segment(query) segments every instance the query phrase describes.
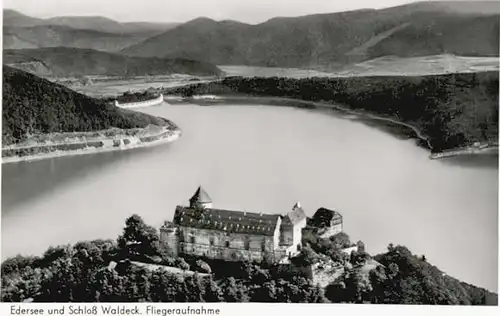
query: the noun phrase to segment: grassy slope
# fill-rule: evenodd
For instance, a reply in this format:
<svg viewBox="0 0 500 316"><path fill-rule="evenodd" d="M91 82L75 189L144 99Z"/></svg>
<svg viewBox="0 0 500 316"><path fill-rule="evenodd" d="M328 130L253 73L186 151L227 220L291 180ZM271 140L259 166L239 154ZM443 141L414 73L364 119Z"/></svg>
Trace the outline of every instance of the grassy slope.
<svg viewBox="0 0 500 316"><path fill-rule="evenodd" d="M207 84L195 84L190 86L168 89L166 93L179 94L187 96L195 94L234 93L241 93L259 96L287 97L310 101L320 101L337 103L353 110L360 110L390 118L413 125L420 130L428 137L433 150L437 151L469 145L477 141L494 143L498 141L498 72L456 74L415 77L368 77L291 79L274 77L270 78L248 78L234 77L226 78L220 82Z"/></svg>
<svg viewBox="0 0 500 316"><path fill-rule="evenodd" d="M204 60L217 64L242 64L260 66L298 67L343 65L353 62L358 62L389 54L400 56L420 56L446 53L464 55L499 56L498 33L500 11L491 10L489 16L482 11L464 13L426 3L413 4L381 10L362 10L329 14L321 14L290 18L275 18L257 25L249 25L241 23L224 21L218 22L208 19L197 19L122 50L126 54L140 56L188 56L193 59Z"/></svg>
<svg viewBox="0 0 500 316"><path fill-rule="evenodd" d="M164 120L137 112L123 110L106 103L105 101L93 99L77 93L67 88L50 82L19 70L3 66L3 101L2 136L3 144L7 145L24 141L29 134L35 134L57 132L86 131L94 131L106 129L113 127L120 128L128 128L145 127L150 124L164 125Z"/></svg>
<svg viewBox="0 0 500 316"><path fill-rule="evenodd" d="M83 49L60 47L49 48L18 50L4 50L3 56L5 64L10 64L23 63L33 61L39 61L51 70L53 75L57 77L71 77L89 75L126 76L159 75L178 73L197 75L218 75L222 72L212 64L178 58L174 59L146 58L130 57L88 49ZM16 67L22 67L22 65L17 65Z"/></svg>

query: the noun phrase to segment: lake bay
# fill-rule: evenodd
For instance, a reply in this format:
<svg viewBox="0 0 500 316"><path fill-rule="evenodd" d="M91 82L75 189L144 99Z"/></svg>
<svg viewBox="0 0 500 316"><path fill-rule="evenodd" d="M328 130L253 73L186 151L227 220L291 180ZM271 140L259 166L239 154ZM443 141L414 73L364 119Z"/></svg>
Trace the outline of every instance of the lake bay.
<svg viewBox="0 0 500 316"><path fill-rule="evenodd" d="M29 162L2 165L2 259L18 254L40 254L49 246L101 238L116 238L123 228L125 218L135 213L141 215L147 223L158 227L165 220L171 220L176 204L186 204L198 185L203 185L213 200L215 207L269 213L287 213L298 200L310 216L320 207L334 208L344 216L344 231L355 241L363 240L370 255L385 251L389 243L405 245L415 254L427 256L427 260L451 276L496 292L498 275L498 163L496 157L450 160L430 160L428 151L415 145L414 141L400 139L360 123L317 112L283 107L261 106L229 106L164 105L140 110L173 120L183 131L183 136L176 142L168 145L128 151L65 157Z"/></svg>

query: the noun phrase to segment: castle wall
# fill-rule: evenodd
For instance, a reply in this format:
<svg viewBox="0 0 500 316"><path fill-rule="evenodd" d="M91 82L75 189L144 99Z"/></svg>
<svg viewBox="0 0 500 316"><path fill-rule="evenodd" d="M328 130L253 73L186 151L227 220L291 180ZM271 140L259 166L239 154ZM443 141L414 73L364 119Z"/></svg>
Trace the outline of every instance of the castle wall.
<svg viewBox="0 0 500 316"><path fill-rule="evenodd" d="M293 228L294 228L292 223L288 217L284 217L282 221L281 220L280 231L280 246L288 246L293 244L293 237L294 233Z"/></svg>
<svg viewBox="0 0 500 316"><path fill-rule="evenodd" d="M322 233L320 237L323 238L328 238L342 232L343 228L342 227L342 223L338 223L338 224L333 225L330 227L325 228L323 233Z"/></svg>
<svg viewBox="0 0 500 316"><path fill-rule="evenodd" d="M276 236L272 236L245 234L229 234L221 231L213 230L200 229L188 227L179 227L179 252L187 255L204 256L215 259L220 259L228 261L240 261L244 260L253 261L263 261L264 259L274 261L274 240Z"/></svg>
<svg viewBox="0 0 500 316"><path fill-rule="evenodd" d="M306 220L304 217L304 219L294 225L293 230L293 245L296 245L301 244L302 238L302 229L306 227Z"/></svg>
<svg viewBox="0 0 500 316"><path fill-rule="evenodd" d="M286 247L286 254L292 256L300 252L300 248L302 241L302 230L306 225L306 219L302 220L294 225L292 223L286 216L283 221L281 226L280 237L280 244L282 247Z"/></svg>
<svg viewBox="0 0 500 316"><path fill-rule="evenodd" d="M161 227L160 230L160 243L162 243L166 248L168 253L173 256L178 256L179 245L178 243L177 228L173 228L171 227L167 228L165 227Z"/></svg>

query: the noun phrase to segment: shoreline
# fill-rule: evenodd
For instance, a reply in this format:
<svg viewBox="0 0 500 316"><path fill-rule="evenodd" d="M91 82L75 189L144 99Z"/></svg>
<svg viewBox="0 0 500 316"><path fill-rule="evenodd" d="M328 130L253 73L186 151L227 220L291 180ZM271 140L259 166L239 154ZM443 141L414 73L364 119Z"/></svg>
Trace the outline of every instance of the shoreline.
<svg viewBox="0 0 500 316"><path fill-rule="evenodd" d="M101 137L101 138L78 142L61 142L54 144L38 144L31 146L11 146L11 148L2 148L2 165L4 164L20 162L27 162L52 158L100 153L155 146L160 144L173 142L180 138L182 134L182 130L175 126L169 126L165 127L161 127L161 133L150 134L142 136L123 136ZM5 156L3 154L6 151L11 151L18 152L23 150L36 151L40 151L34 154ZM65 147L80 147L73 149L62 149ZM144 128L143 132L148 128ZM128 130L120 130L125 132Z"/></svg>
<svg viewBox="0 0 500 316"><path fill-rule="evenodd" d="M319 102L288 98L279 97L247 96L215 95L203 98L199 95L188 97L181 97L180 103L192 100L201 103L200 101L207 101L207 103L201 105L204 106L220 105L220 104L232 101L246 101L251 100L256 101L260 101L259 104L263 102L268 103L272 103L273 101L290 102L286 104L270 104L276 106L283 106L295 108L316 109L325 109L337 111L343 114L353 116L358 119L367 119L386 122L409 129L414 133L417 138L425 143L427 149L432 150L432 147L427 137L418 129L410 124L398 121L394 119L360 111L352 110L337 104L332 104L323 102ZM165 98L172 98L176 95L166 95ZM302 107L298 104L308 105L313 107ZM297 103L297 105L291 104L293 103Z"/></svg>
<svg viewBox="0 0 500 316"><path fill-rule="evenodd" d="M207 98L200 98L200 95L189 97L183 97L183 100L193 100L199 103L200 100L204 101L208 101L204 106L216 105L227 102L234 101L242 101L249 100L262 101L270 104L274 101L291 102L287 104L280 104L280 106L284 106L296 108L304 108L300 104L312 106L310 109L327 109L337 111L343 114L354 116L357 119L361 120L365 119L385 122L409 129L414 134L416 139L422 143L426 149L431 151L429 159L435 160L467 155L498 154L498 144L486 144L479 147L473 146L451 149L445 151L432 153L433 148L428 137L421 132L418 128L408 123L402 122L392 118L380 116L366 112L353 110L342 106L342 105L323 102L319 102L296 99L292 98L256 96L236 96L217 94ZM291 104L292 103L297 103L297 105Z"/></svg>
<svg viewBox="0 0 500 316"><path fill-rule="evenodd" d="M456 157L460 156L487 155L491 155L498 154L499 146L496 144L488 144L479 147L473 146L454 149L447 151L436 153L430 154L430 159L435 160Z"/></svg>

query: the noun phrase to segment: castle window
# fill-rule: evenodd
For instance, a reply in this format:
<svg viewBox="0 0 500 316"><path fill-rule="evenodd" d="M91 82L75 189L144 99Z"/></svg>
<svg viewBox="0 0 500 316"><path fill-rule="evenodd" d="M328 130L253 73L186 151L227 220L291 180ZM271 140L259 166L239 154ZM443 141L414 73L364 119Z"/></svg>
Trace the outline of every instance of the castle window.
<svg viewBox="0 0 500 316"><path fill-rule="evenodd" d="M212 236L210 236L209 241L211 246L213 246L215 242L214 241L214 237Z"/></svg>
<svg viewBox="0 0 500 316"><path fill-rule="evenodd" d="M190 236L190 243L194 243L192 244L196 243L195 236Z"/></svg>
<svg viewBox="0 0 500 316"><path fill-rule="evenodd" d="M245 237L244 244L245 250L249 250L250 248L250 239L249 237Z"/></svg>
<svg viewBox="0 0 500 316"><path fill-rule="evenodd" d="M266 247L265 240L262 240L261 246L261 250L264 251L266 250Z"/></svg>
<svg viewBox="0 0 500 316"><path fill-rule="evenodd" d="M231 242L227 241L225 243L226 248L229 248L230 247L230 243Z"/></svg>

